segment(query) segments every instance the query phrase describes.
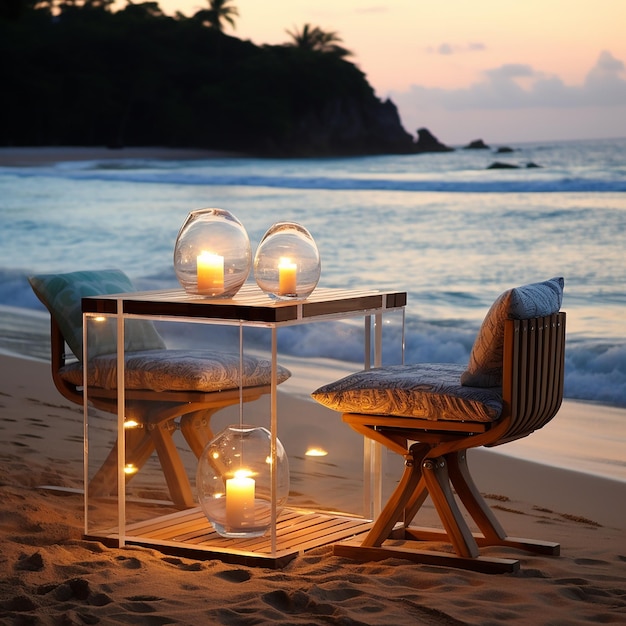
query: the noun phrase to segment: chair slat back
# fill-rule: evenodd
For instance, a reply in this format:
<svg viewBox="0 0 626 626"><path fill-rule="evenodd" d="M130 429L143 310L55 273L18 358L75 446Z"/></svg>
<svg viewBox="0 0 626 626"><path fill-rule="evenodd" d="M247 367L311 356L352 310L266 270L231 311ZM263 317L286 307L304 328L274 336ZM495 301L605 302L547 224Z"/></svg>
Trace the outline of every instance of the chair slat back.
<svg viewBox="0 0 626 626"><path fill-rule="evenodd" d="M508 421L508 427L499 439L489 445L496 445L524 437L548 423L556 415L561 404L563 392L565 332L566 312L560 312L549 316L524 320L506 320L505 325L503 368L503 395L506 414L502 417Z"/></svg>

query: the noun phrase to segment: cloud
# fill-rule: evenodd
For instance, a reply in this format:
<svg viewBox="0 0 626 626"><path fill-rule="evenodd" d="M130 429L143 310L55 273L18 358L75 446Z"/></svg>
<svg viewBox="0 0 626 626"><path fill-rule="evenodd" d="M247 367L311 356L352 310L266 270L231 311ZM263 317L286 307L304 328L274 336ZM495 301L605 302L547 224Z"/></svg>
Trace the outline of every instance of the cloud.
<svg viewBox="0 0 626 626"><path fill-rule="evenodd" d="M620 73L624 72L625 67L623 62L621 60L617 59L608 51L602 51L595 67L593 68L592 72L605 73Z"/></svg>
<svg viewBox="0 0 626 626"><path fill-rule="evenodd" d="M407 92L390 94L392 100L398 104L403 103L421 110L436 109L456 110L550 108L570 108L592 106L626 106L626 91L625 64L607 51L603 51L581 85L567 86L558 76L545 74L526 64L507 64L484 71L482 80L465 88L455 89L430 88L417 85L412 85Z"/></svg>
<svg viewBox="0 0 626 626"><path fill-rule="evenodd" d="M485 71L485 73L492 81L505 80L522 77L531 77L535 75L535 72L531 66L526 64L505 64L497 68Z"/></svg>
<svg viewBox="0 0 626 626"><path fill-rule="evenodd" d="M486 48L485 44L478 42L472 42L466 45L452 44L444 42L437 46L427 48L427 52L430 54L434 54L446 56L454 54L460 54L468 52L477 52L484 51Z"/></svg>

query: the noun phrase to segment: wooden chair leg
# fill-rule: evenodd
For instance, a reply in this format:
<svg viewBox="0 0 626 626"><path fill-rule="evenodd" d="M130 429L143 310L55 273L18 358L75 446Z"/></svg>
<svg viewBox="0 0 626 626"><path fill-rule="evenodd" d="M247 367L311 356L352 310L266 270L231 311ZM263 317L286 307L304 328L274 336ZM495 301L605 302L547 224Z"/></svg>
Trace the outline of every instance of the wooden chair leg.
<svg viewBox="0 0 626 626"><path fill-rule="evenodd" d="M149 429L169 490L172 499L177 508L182 509L194 507L195 502L188 477L185 468L176 448L173 438L174 427L171 422L165 422Z"/></svg>
<svg viewBox="0 0 626 626"><path fill-rule="evenodd" d="M130 429L125 433L126 463L134 467L135 472L126 474L126 482L128 482L136 472L143 467L155 449L154 442L148 431L144 428ZM117 479L118 449L117 441L109 452L104 462L90 481L88 487L91 497L100 497L118 494Z"/></svg>
<svg viewBox="0 0 626 626"><path fill-rule="evenodd" d="M448 471L447 463L445 457L437 457L435 458L427 458L422 465L423 476L429 493L452 545L459 556L474 558L479 556L478 545L465 521L452 492Z"/></svg>
<svg viewBox="0 0 626 626"><path fill-rule="evenodd" d="M400 521L404 521L404 514L406 506L421 479L421 465L414 463L413 456L407 455L404 470L402 477L393 493L371 529L366 536L362 543L362 546L380 546L389 536L396 523Z"/></svg>
<svg viewBox="0 0 626 626"><path fill-rule="evenodd" d="M488 542L494 546L506 537L506 533L496 518L477 488L471 476L467 463L467 450L446 454L449 476L457 494L465 507L474 520Z"/></svg>
<svg viewBox="0 0 626 626"><path fill-rule="evenodd" d="M212 416L220 407L213 409L200 410L182 416L180 422L181 431L190 448L196 457L199 458L207 444L213 439L213 432L210 426Z"/></svg>
<svg viewBox="0 0 626 626"><path fill-rule="evenodd" d="M557 556L560 552L560 544L551 542L513 537L509 537L496 518L477 488L471 476L467 462L467 450L446 455L448 462L451 481L456 491L468 512L474 520L483 534L483 538L477 537L477 541L480 546L490 546L501 545L542 554Z"/></svg>

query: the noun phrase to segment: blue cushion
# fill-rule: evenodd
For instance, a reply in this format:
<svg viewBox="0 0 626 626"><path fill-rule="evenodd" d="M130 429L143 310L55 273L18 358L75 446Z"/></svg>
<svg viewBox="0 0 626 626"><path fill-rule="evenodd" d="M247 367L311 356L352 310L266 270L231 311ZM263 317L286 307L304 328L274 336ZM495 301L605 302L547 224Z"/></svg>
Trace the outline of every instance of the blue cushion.
<svg viewBox="0 0 626 626"><path fill-rule="evenodd" d="M118 270L101 270L99 271L80 271L62 274L48 274L31 276L28 280L35 293L49 311L59 326L66 342L76 357L82 361L82 309L81 298L89 296L136 292L132 283L124 273ZM133 320L125 326L125 350L130 351L165 349L165 344L152 323L144 320ZM98 326L98 332L90 334L89 341L90 358L97 355L115 353L117 349L116 319L108 318Z"/></svg>
<svg viewBox="0 0 626 626"><path fill-rule="evenodd" d="M461 384L476 387L497 387L502 385L502 370L504 331L504 319L527 319L549 315L559 312L562 303L564 280L561 276L543 282L525 285L505 291L496 300L487 313L472 348L468 365L461 377Z"/></svg>

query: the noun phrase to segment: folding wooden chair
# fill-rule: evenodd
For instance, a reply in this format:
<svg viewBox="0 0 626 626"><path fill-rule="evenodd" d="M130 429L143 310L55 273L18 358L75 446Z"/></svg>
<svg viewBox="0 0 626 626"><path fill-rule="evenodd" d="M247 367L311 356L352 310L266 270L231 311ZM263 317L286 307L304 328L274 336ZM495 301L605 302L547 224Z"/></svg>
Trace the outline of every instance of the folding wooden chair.
<svg viewBox="0 0 626 626"><path fill-rule="evenodd" d="M334 545L334 554L361 560L376 560L399 557L422 563L441 564L493 573L518 570L519 560L482 557L478 546L505 546L552 555L559 555L560 544L509 537L497 520L473 481L467 462L467 449L483 446L497 446L526 436L548 423L560 409L563 392L565 332L566 313L559 312L526 319L495 319L488 315L482 327L501 335L499 372L493 368L493 353L489 358L488 378L494 375L501 380L497 387L474 387L460 384L460 379L481 376L456 365L411 365L377 368L352 375L317 390L312 396L321 403L343 412L343 420L359 433L380 443L405 458L405 468L401 480L365 538ZM443 529L428 529L409 525L429 495L443 524ZM455 553L423 549L425 540L450 543ZM472 534L455 497L460 500L481 532ZM560 308L560 295L558 301L552 309Z"/></svg>
<svg viewBox="0 0 626 626"><path fill-rule="evenodd" d="M126 464L134 470L126 475L126 482L142 468L152 454L156 451L172 500L182 510L196 505L189 480L172 436L178 427L197 458L214 435L210 425L211 416L220 409L243 402L250 402L271 391L271 361L248 356L240 360L239 354L227 354L210 350L168 350L151 322L139 321L131 335L125 356L126 373L133 380L125 390L125 421L135 426L125 429ZM126 276L116 269L30 277L31 285L51 314L51 372L56 388L66 399L83 406L82 326L81 297L95 294L132 292L134 288ZM111 351L111 336L99 345L99 352L88 363L89 402L103 411L117 415L116 354ZM90 496L112 495L117 492L117 444L115 444L100 468L90 480L88 487ZM279 365L276 382L281 383L290 376L289 371ZM75 355L67 361L66 344ZM243 372L240 378L240 366L243 362Z"/></svg>

